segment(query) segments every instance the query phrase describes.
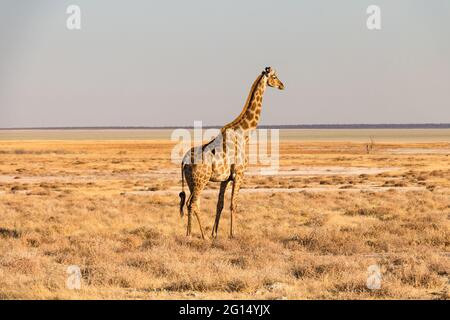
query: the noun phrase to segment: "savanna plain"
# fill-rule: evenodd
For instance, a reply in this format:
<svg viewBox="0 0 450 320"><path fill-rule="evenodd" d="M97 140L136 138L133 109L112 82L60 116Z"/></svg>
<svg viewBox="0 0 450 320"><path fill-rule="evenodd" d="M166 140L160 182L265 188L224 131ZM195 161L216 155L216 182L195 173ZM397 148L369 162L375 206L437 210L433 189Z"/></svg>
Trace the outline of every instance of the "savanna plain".
<svg viewBox="0 0 450 320"><path fill-rule="evenodd" d="M0 130L0 298L7 299L449 299L450 238L450 129L398 130L343 130L282 130L280 134L280 169L262 176L259 165L249 167L240 195L233 239L228 239L230 189L227 193L218 238L202 240L195 219L192 238L185 238L186 217L180 218L178 206L181 187L180 166L171 162L171 153L176 142L170 141L170 130ZM214 221L219 183L210 183L203 194L200 217L209 236ZM68 266L79 266L81 273L81 288L76 290L67 288ZM370 289L367 285L371 265L380 270L380 289Z"/></svg>

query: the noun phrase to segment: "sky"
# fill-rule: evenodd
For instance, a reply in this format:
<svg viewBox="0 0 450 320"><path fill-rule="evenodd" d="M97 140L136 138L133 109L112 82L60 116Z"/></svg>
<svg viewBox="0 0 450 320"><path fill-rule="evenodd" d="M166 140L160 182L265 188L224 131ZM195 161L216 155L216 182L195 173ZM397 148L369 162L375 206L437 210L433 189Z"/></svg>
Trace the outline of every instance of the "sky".
<svg viewBox="0 0 450 320"><path fill-rule="evenodd" d="M345 1L325 0L269 0L186 1L112 0L0 0L0 128L32 127L101 126L192 126L195 120L207 125L223 125L234 119L241 111L253 82L266 66L274 67L287 88L283 91L267 88L264 98L261 124L270 125L305 124L404 123L450 123L450 0L349 0ZM66 28L67 7L74 4L81 8L81 30L70 30ZM378 5L381 10L381 30L367 30L368 5Z"/></svg>

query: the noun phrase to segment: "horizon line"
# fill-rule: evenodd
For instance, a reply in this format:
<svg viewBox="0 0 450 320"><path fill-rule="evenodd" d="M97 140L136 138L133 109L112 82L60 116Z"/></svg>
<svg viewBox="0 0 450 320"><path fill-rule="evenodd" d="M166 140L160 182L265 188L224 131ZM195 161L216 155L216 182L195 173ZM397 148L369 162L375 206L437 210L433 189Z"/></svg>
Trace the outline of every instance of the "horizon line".
<svg viewBox="0 0 450 320"><path fill-rule="evenodd" d="M268 129L441 129L450 128L450 123L408 123L404 124L398 123L383 123L371 124L360 123L356 124L309 124L269 125L261 125L257 128ZM0 127L0 130L4 131L9 130L128 130L136 129L134 130L183 129L193 129L195 126L180 126L169 125L165 126L56 126L34 127ZM221 125L206 125L202 128L219 128L224 127Z"/></svg>

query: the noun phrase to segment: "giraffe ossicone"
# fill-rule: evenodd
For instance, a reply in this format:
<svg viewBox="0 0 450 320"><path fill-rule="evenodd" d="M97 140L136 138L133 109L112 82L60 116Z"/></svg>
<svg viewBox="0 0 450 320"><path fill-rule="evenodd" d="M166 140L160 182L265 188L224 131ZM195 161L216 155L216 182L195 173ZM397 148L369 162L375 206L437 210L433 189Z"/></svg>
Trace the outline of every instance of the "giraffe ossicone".
<svg viewBox="0 0 450 320"><path fill-rule="evenodd" d="M191 148L184 156L181 164L182 184L182 190L180 194L180 216L184 216L184 207L187 201L188 216L186 236L190 236L192 227L192 215L194 214L198 222L202 238L205 238L200 218L200 196L207 183L210 181L221 182L215 220L211 235L216 238L220 219L224 204L224 197L227 186L231 181L232 189L230 212L230 237L233 237L233 226L239 191L248 162L248 155L246 151L250 132L256 128L260 120L263 96L267 86L284 90L284 85L278 78L274 68L266 67L254 82L242 111L236 119L222 127L219 134L208 143ZM191 193L186 202L186 194L184 190L184 183L185 179Z"/></svg>

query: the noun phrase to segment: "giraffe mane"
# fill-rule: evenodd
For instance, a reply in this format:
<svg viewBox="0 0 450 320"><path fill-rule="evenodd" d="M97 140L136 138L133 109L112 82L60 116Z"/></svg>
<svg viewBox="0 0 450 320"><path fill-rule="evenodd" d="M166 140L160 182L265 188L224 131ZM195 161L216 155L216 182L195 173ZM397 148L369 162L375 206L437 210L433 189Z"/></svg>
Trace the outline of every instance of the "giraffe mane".
<svg viewBox="0 0 450 320"><path fill-rule="evenodd" d="M228 124L223 127L222 130L227 129L238 123L243 117L245 114L248 108L250 102L255 92L255 90L262 78L265 74L260 74L256 79L253 84L250 91L246 101L242 110L238 117L234 120Z"/></svg>

